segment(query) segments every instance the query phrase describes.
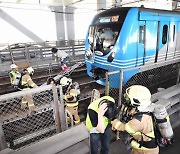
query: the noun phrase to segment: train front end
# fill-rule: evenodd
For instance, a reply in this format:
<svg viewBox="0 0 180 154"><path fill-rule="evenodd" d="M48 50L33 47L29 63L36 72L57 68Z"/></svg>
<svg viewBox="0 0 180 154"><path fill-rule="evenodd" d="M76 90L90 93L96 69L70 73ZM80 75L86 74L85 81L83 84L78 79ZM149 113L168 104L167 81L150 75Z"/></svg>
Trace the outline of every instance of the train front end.
<svg viewBox="0 0 180 154"><path fill-rule="evenodd" d="M120 8L115 8L113 9L104 11L97 15L95 17L93 21L89 27L88 33L86 38L85 47L85 58L87 70L87 74L92 78L96 80L96 82L102 85L106 85L106 78L105 80L106 72L110 72L114 71L119 70L119 68L115 59L115 54L117 54L120 49L118 43L119 45L119 36L121 29L129 8L119 9ZM111 83L111 87L119 88L119 81L115 80Z"/></svg>

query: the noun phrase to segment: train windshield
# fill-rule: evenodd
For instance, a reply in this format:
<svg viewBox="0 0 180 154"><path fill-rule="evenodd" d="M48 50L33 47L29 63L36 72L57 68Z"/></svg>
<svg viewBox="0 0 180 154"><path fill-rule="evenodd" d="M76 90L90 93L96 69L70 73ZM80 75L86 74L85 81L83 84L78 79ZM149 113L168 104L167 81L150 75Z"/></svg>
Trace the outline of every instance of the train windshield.
<svg viewBox="0 0 180 154"><path fill-rule="evenodd" d="M109 53L114 46L114 44L115 44L119 34L125 18L127 11L122 12L124 13L118 11L112 14L108 14L101 16L97 16L92 24L89 29L89 33L88 38L90 46L91 51L100 56L103 56Z"/></svg>

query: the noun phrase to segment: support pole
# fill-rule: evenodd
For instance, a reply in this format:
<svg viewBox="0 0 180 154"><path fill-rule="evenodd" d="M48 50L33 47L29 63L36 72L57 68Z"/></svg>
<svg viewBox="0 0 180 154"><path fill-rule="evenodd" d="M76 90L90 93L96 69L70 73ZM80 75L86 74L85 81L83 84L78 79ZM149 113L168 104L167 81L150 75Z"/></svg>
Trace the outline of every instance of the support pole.
<svg viewBox="0 0 180 154"><path fill-rule="evenodd" d="M109 96L109 79L108 72L106 72L106 80L105 93L106 96Z"/></svg>
<svg viewBox="0 0 180 154"><path fill-rule="evenodd" d="M120 73L120 79L119 92L119 96L118 107L122 106L121 105L122 89L123 77L123 71L121 68ZM119 137L119 131L117 131L116 138L118 141ZM120 114L118 114L118 119L120 119Z"/></svg>
<svg viewBox="0 0 180 154"><path fill-rule="evenodd" d="M55 116L56 128L56 132L59 133L63 130L61 130L60 117L59 109L58 98L57 89L55 84L53 83L52 83L53 97L54 104L55 108Z"/></svg>
<svg viewBox="0 0 180 154"><path fill-rule="evenodd" d="M60 99L59 109L60 119L61 130L64 131L66 130L66 124L67 126L66 121L65 117L66 119L65 114L64 106L63 95L62 87L63 86L59 85L59 89Z"/></svg>
<svg viewBox="0 0 180 154"><path fill-rule="evenodd" d="M0 151L7 148L7 144L5 138L2 126L2 123L0 121Z"/></svg>

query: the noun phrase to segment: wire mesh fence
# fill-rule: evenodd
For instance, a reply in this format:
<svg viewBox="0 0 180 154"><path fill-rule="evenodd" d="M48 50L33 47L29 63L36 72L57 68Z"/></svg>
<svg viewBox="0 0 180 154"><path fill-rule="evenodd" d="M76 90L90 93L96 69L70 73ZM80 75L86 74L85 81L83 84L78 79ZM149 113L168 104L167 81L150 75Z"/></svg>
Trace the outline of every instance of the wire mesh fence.
<svg viewBox="0 0 180 154"><path fill-rule="evenodd" d="M51 85L46 85L46 86L30 89L32 90L21 91L9 94L3 95L0 96L0 119L6 141L7 144L9 148L14 149L22 148L23 147L43 139L51 136L57 132L57 121L58 121L55 109L57 107L55 104L55 99L58 100L58 101L60 105L60 99L61 95L56 95L52 94L54 93L53 89ZM30 101L34 103L35 107L35 112L30 112L30 108L29 108L28 104ZM29 102L27 102L25 107L22 108L22 101L25 97ZM54 98L55 96L59 98Z"/></svg>
<svg viewBox="0 0 180 154"><path fill-rule="evenodd" d="M163 88L167 88L171 86L176 84L178 82L180 74L180 63L178 62L176 63L174 63L166 65L165 64L162 66L158 67L158 66L151 69L152 68L145 68L144 66L127 69L123 69L119 71L110 72L109 71L107 76L106 74L106 88L110 96L111 96L116 99L120 104L122 102L120 101L125 101L122 96L125 92L126 88L132 85L138 84L141 85L145 86L150 89L151 93L155 93L159 87ZM139 69L139 73L137 73L130 78L125 84L124 81L123 81L126 76L125 75L136 69ZM110 85L118 84L117 83L117 79L119 82L119 88L111 88L114 87Z"/></svg>

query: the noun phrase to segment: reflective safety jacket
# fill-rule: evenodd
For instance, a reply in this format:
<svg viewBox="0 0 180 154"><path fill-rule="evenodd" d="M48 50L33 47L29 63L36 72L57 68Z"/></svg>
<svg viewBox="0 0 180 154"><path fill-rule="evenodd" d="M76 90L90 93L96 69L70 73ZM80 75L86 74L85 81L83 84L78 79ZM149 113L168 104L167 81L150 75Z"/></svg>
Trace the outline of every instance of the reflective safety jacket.
<svg viewBox="0 0 180 154"><path fill-rule="evenodd" d="M32 80L29 74L26 74L22 76L21 84L22 88L20 89L25 90L29 90L27 89L38 87Z"/></svg>
<svg viewBox="0 0 180 154"><path fill-rule="evenodd" d="M66 106L70 107L74 107L78 106L79 102L78 104L77 97L77 93L75 89L71 89L70 92L64 95L64 98Z"/></svg>
<svg viewBox="0 0 180 154"><path fill-rule="evenodd" d="M112 97L108 96L104 96L94 101L89 105L87 113L86 121L86 125L87 129L91 132L89 133L100 133L97 131L95 132L93 131L96 126L97 126L98 122L98 114L99 104L102 100L106 99L115 103L115 101ZM104 120L104 124L105 128L106 128L109 122L109 119L108 118L104 116L103 118Z"/></svg>
<svg viewBox="0 0 180 154"><path fill-rule="evenodd" d="M10 81L12 85L18 85L18 83L15 83L15 82L18 77L18 82L20 80L21 74L22 73L12 71L9 73L10 79Z"/></svg>
<svg viewBox="0 0 180 154"><path fill-rule="evenodd" d="M126 130L132 137L131 142L131 147L135 149L145 150L149 150L155 148L157 148L157 143L156 145L154 130L152 118L150 115L141 113L138 113L134 115L132 121L131 119L128 123L124 124L121 121L117 122L115 128L118 130L122 131Z"/></svg>

